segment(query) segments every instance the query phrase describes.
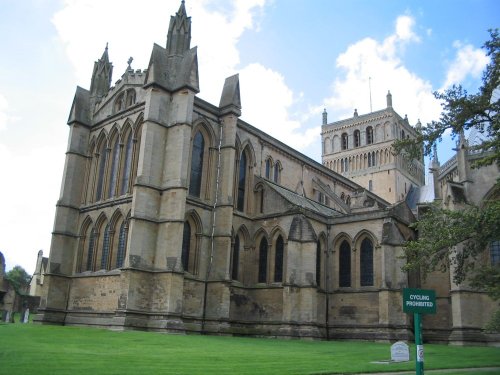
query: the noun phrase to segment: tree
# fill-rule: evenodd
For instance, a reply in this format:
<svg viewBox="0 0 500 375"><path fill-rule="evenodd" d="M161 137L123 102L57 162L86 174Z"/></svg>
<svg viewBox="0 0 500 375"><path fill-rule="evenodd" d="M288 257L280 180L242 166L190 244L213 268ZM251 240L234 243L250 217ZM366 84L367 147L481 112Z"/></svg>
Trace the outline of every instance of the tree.
<svg viewBox="0 0 500 375"><path fill-rule="evenodd" d="M18 294L26 294L25 291L31 280L31 276L25 271L23 267L16 265L15 267L6 273L6 279L9 280Z"/></svg>
<svg viewBox="0 0 500 375"><path fill-rule="evenodd" d="M431 155L433 148L446 131L450 131L454 137L465 131L475 129L485 136L484 140L472 148L479 152L484 152L484 156L476 161L475 166L479 167L496 163L500 166L500 123L499 119L500 107L500 41L497 29L489 30L491 39L485 43L483 47L490 60L483 73L482 84L476 94L470 94L460 85L455 85L443 92L435 92L434 96L441 101L442 111L439 121L433 121L420 129L417 129L417 139L398 140L393 146L396 153L405 152L418 159L422 156L422 151L425 156Z"/></svg>
<svg viewBox="0 0 500 375"><path fill-rule="evenodd" d="M482 203L480 207L468 205L462 210L447 210L436 204L431 205L413 226L418 232L418 239L407 242L404 249L407 262L403 270L420 269L424 276L429 272L438 270L443 271L452 270L454 281L461 284L466 278L472 287L486 291L495 300L500 300L500 264L487 265L481 257L493 241L500 241L500 182L496 182L491 200ZM399 140L393 146L396 153L404 153L416 158L431 154L436 143L440 141L445 131L450 131L454 137L460 136L466 131L474 129L484 135L484 140L476 145L470 147L481 155L471 167L478 168L493 164L500 166L500 124L499 120L500 106L500 41L497 29L489 31L491 39L482 46L490 60L483 73L482 83L476 94L469 94L459 85L442 92L434 92L435 97L442 102L442 111L439 121L433 121L417 131L417 137L413 140ZM497 316L495 325L489 324L494 329L499 330L500 312Z"/></svg>
<svg viewBox="0 0 500 375"><path fill-rule="evenodd" d="M404 267L405 270L420 269L424 275L435 270L446 271L452 268L454 282L460 285L467 277L473 287L480 289L485 289L492 298L500 300L500 284L498 283L500 275L500 265L489 266L479 257L489 246L492 241L499 239L498 227L500 229L500 200L497 199L486 203L483 207L470 206L460 211L449 210L441 208L436 204L431 205L418 221L412 225L418 232L419 236L417 240L407 242L404 249L407 262ZM453 251L456 244L461 244L461 251Z"/></svg>

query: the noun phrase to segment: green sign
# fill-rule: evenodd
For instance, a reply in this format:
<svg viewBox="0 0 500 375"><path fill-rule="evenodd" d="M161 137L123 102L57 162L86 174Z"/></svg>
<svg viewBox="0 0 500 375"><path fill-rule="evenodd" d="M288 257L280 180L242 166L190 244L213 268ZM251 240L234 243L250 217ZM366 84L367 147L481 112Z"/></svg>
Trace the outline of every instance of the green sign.
<svg viewBox="0 0 500 375"><path fill-rule="evenodd" d="M436 299L434 290L417 289L409 288L403 288L403 311L407 313L436 314Z"/></svg>

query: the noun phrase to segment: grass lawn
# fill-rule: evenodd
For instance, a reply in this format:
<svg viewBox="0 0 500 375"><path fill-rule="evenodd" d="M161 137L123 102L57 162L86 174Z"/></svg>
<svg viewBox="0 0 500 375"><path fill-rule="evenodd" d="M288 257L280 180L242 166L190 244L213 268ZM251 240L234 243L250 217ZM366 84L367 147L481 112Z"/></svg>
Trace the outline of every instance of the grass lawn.
<svg viewBox="0 0 500 375"><path fill-rule="evenodd" d="M144 375L171 374L334 374L347 374L351 373L414 370L414 345L410 345L410 363L373 364L372 361L388 360L390 356L390 345L377 343L288 340L187 335L171 335L143 332L116 332L100 329L22 324L0 324L0 374L17 375L97 374ZM484 347L459 347L427 344L425 348L425 369L465 368L470 367L500 367L500 348Z"/></svg>

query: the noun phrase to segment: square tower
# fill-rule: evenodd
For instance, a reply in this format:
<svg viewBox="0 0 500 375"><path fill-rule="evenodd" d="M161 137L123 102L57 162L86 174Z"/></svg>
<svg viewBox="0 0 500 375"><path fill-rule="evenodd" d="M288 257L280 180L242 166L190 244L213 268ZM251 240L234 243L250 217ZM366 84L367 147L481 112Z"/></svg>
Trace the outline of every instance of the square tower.
<svg viewBox="0 0 500 375"><path fill-rule="evenodd" d="M404 200L412 186L419 187L424 185L424 165L423 160L411 159L405 154L395 155L392 146L394 140L417 137L416 129L410 125L407 117L403 118L392 108L392 96L389 91L387 95L387 108L359 116L357 110L354 111L353 117L328 124L326 110L323 114L322 135L322 162L326 167L351 179L358 184L373 192L392 204ZM415 127L421 126L419 120Z"/></svg>

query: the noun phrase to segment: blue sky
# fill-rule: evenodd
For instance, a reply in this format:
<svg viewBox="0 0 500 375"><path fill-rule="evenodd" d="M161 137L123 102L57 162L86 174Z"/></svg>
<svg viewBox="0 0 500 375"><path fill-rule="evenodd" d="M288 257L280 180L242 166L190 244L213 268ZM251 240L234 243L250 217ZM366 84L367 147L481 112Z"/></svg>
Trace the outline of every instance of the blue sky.
<svg viewBox="0 0 500 375"><path fill-rule="evenodd" d="M382 0L186 0L186 8L192 19L192 46L198 45L201 97L217 105L224 78L235 73L240 73L243 119L319 161L321 157L320 137L321 113L326 107L329 123L351 116L355 107L361 115L370 111L370 79L373 111L385 107L385 95L389 89L393 95L394 108L414 125L419 118L424 123L437 118L441 106L433 99L432 92L459 83L474 93L480 83L481 72L488 61L480 47L489 37L487 29L499 26L500 2L493 0L422 0L418 1ZM180 0L144 0L137 2L126 0L0 0L0 40L3 50L0 66L0 168L2 175L0 194L2 213L0 220L0 249L6 257L7 270L20 263L28 272L33 272L37 251L42 249L48 257L56 203L58 199L68 134L67 118L76 86L89 87L93 64L109 42L109 56L114 65L113 83L125 72L128 58L133 56L133 69L146 69L153 43L165 45L169 19L179 8ZM452 142L446 139L439 148L440 161L444 162L451 154Z"/></svg>

